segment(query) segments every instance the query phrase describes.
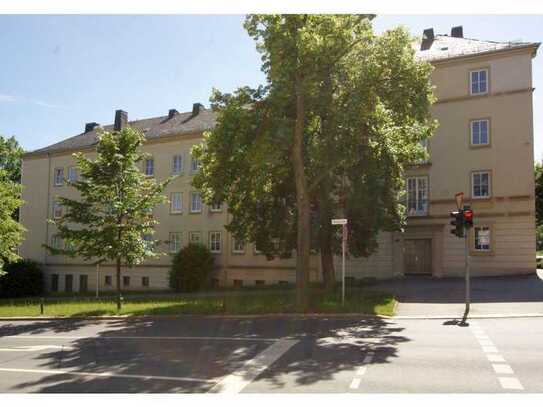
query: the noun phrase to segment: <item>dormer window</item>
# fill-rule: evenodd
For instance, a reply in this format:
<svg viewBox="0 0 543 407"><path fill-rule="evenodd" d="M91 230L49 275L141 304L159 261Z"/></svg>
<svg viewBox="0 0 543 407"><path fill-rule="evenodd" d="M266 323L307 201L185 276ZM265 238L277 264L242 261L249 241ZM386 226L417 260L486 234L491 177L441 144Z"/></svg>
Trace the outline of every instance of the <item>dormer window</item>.
<svg viewBox="0 0 543 407"><path fill-rule="evenodd" d="M473 95L479 95L488 93L488 69L483 69L470 72L470 93Z"/></svg>

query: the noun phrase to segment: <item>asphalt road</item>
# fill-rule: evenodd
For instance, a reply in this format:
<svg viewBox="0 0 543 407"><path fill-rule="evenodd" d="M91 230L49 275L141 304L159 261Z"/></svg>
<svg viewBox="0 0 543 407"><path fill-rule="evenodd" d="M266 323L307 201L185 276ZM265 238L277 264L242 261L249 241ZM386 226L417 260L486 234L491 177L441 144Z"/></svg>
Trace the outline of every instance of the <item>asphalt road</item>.
<svg viewBox="0 0 543 407"><path fill-rule="evenodd" d="M543 392L543 318L478 319L470 321L469 326L459 326L456 322L437 319L411 320L328 318L284 318L222 319L201 317L170 320L108 321L50 321L0 322L0 392L196 392L334 392L373 393L418 392L422 393L463 392Z"/></svg>

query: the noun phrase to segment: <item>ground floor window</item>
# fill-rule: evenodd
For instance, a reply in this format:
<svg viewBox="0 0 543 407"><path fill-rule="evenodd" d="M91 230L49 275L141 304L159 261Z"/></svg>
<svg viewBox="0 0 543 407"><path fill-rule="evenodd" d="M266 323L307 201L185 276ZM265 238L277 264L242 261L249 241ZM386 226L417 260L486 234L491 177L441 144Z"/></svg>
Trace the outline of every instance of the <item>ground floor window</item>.
<svg viewBox="0 0 543 407"><path fill-rule="evenodd" d="M105 278L104 283L105 281L105 286L112 286L112 276L108 275L106 275Z"/></svg>
<svg viewBox="0 0 543 407"><path fill-rule="evenodd" d="M181 248L181 232L171 232L169 235L169 247L170 253L175 254L179 252Z"/></svg>
<svg viewBox="0 0 543 407"><path fill-rule="evenodd" d="M128 287L130 286L130 277L128 276L123 276L123 286Z"/></svg>
<svg viewBox="0 0 543 407"><path fill-rule="evenodd" d="M232 237L232 252L236 254L241 254L245 253L245 242L241 240L236 239Z"/></svg>
<svg viewBox="0 0 543 407"><path fill-rule="evenodd" d="M82 292L87 292L88 290L88 276L86 275L80 275L79 278L79 291Z"/></svg>
<svg viewBox="0 0 543 407"><path fill-rule="evenodd" d="M51 277L51 291L54 292L58 292L59 288L59 275L57 274L52 274Z"/></svg>
<svg viewBox="0 0 543 407"><path fill-rule="evenodd" d="M66 275L65 276L65 292L72 292L73 290L73 275L69 274L68 274Z"/></svg>
<svg viewBox="0 0 543 407"><path fill-rule="evenodd" d="M407 179L407 206L409 216L424 216L428 214L428 177L424 176L418 177L411 177Z"/></svg>
<svg viewBox="0 0 543 407"><path fill-rule="evenodd" d="M145 287L149 287L149 277L142 277L142 286Z"/></svg>
<svg viewBox="0 0 543 407"><path fill-rule="evenodd" d="M194 231L189 233L189 243L199 244L203 243L201 241L201 232L194 232Z"/></svg>
<svg viewBox="0 0 543 407"><path fill-rule="evenodd" d="M491 251L491 231L489 226L476 226L474 229L474 247L476 251Z"/></svg>

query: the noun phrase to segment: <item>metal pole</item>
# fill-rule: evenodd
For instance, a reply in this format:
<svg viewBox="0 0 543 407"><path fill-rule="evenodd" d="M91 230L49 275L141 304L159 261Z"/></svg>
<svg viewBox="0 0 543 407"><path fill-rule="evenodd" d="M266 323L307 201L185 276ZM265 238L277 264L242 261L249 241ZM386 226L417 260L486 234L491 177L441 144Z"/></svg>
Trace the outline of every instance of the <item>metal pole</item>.
<svg viewBox="0 0 543 407"><path fill-rule="evenodd" d="M99 281L100 283L99 276L99 269L100 263L97 263L96 266L96 298L99 298Z"/></svg>
<svg viewBox="0 0 543 407"><path fill-rule="evenodd" d="M345 301L345 261L346 241L346 224L342 225L342 305L344 305Z"/></svg>
<svg viewBox="0 0 543 407"><path fill-rule="evenodd" d="M469 229L466 228L465 233L466 233L465 238L465 311L464 320L467 319L470 309L470 275L469 252L469 241L468 237Z"/></svg>

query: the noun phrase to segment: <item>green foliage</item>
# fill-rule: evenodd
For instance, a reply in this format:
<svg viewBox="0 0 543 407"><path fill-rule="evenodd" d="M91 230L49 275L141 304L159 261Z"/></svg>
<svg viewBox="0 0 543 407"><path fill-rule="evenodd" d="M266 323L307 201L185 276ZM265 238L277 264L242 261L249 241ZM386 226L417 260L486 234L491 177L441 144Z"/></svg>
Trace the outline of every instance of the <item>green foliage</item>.
<svg viewBox="0 0 543 407"><path fill-rule="evenodd" d="M543 225L538 225L536 228L536 246L538 251L539 251L543 250Z"/></svg>
<svg viewBox="0 0 543 407"><path fill-rule="evenodd" d="M205 142L193 148L193 154L201 160L201 170L193 182L207 202L222 201L227 203L232 216L227 228L238 239L253 241L269 257L289 255L296 246L298 206L291 151L296 115L296 94L302 92L305 102L304 141L304 165L312 211L312 228L313 248L318 249L317 236L336 253L340 250L340 228L329 227L331 218L346 216L349 220L349 252L355 256L368 256L377 249L377 237L380 230L399 230L405 225L404 168L427 158L420 143L430 137L437 125L430 115L430 107L434 100L430 80L431 64L416 61L411 38L404 28L393 29L378 36L373 33L369 16L335 15L253 15L246 18L245 28L255 40L263 61L262 69L267 77L267 86L254 89L243 87L228 95L215 89L210 99L218 117L215 128L205 134Z"/></svg>
<svg viewBox="0 0 543 407"><path fill-rule="evenodd" d="M19 183L21 178L21 167L23 150L14 137L6 138L0 135L0 171L3 170L6 172L8 178L15 183Z"/></svg>
<svg viewBox="0 0 543 407"><path fill-rule="evenodd" d="M183 248L174 256L169 275L169 282L172 289L179 292L180 291L191 292L198 291L206 287L210 275L213 269L214 263L214 257L206 246L199 244L190 243L189 245Z"/></svg>
<svg viewBox="0 0 543 407"><path fill-rule="evenodd" d="M44 288L44 278L43 273L39 264L30 260L20 260L6 264L4 268L5 274L0 277L0 297L7 298L37 296L43 294Z"/></svg>
<svg viewBox="0 0 543 407"><path fill-rule="evenodd" d="M70 256L80 256L87 260L101 261L122 259L123 263L129 266L140 264L145 258L157 256L158 241L146 241L143 237L154 233L154 226L158 223L152 214L152 209L157 205L168 201L162 192L171 179L160 182L143 174L139 168L139 163L147 156L139 151L145 139L141 133L131 128L126 128L119 132L102 132L99 136L96 160L91 160L82 153L74 154L80 174L80 180L70 183L80 194L80 200L58 197L58 201L64 210L61 219L50 220L56 227L59 235L65 242L65 248L58 249L45 245L52 254L62 254Z"/></svg>
<svg viewBox="0 0 543 407"><path fill-rule="evenodd" d="M21 186L11 180L5 171L0 169L0 275L2 272L2 267L5 262L15 262L19 257L17 254L17 248L23 240L24 227L15 220L13 216L23 202L21 198Z"/></svg>
<svg viewBox="0 0 543 407"><path fill-rule="evenodd" d="M543 164L536 161L535 168L535 189L536 211L536 225L543 225Z"/></svg>

